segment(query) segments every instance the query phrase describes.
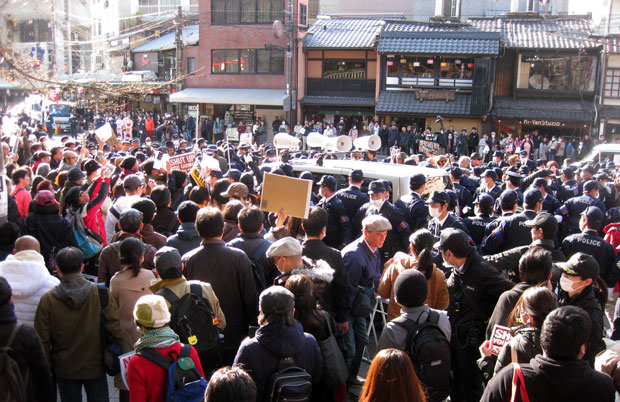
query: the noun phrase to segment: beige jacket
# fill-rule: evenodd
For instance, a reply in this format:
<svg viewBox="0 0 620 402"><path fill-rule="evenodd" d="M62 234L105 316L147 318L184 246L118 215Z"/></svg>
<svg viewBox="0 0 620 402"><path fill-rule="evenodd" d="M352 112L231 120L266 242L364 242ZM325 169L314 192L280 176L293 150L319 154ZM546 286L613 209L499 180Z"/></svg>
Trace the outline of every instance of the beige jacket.
<svg viewBox="0 0 620 402"><path fill-rule="evenodd" d="M389 261L382 275L378 289L378 294L385 299L389 299L388 312L388 320L392 320L400 315L400 311L403 307L395 301L394 294L394 284L400 273L407 269L411 269L417 267L417 261L415 257L401 252L397 252L391 262ZM428 282L428 294L425 303L431 308L439 310L446 310L449 304L449 296L446 281L445 274L435 266L432 277Z"/></svg>

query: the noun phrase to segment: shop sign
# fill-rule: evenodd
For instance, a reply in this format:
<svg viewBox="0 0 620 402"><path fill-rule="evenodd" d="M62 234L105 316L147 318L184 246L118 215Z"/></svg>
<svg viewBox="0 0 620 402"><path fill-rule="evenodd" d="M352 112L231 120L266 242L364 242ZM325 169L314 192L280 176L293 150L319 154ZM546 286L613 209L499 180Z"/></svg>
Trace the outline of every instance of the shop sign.
<svg viewBox="0 0 620 402"><path fill-rule="evenodd" d="M429 100L445 100L446 102L451 101L455 101L456 97L455 91L443 90L421 90L414 92L415 99L420 101Z"/></svg>
<svg viewBox="0 0 620 402"><path fill-rule="evenodd" d="M523 125L535 126L554 127L559 127L563 124L561 122L557 121L542 120L524 119L523 121Z"/></svg>

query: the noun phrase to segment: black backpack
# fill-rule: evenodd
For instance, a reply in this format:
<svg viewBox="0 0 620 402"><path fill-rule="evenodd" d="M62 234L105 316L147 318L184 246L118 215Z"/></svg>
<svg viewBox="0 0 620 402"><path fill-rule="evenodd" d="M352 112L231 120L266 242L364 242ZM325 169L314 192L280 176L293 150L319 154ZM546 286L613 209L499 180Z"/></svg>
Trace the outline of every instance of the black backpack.
<svg viewBox="0 0 620 402"><path fill-rule="evenodd" d="M18 402L27 400L26 389L29 375L28 370L25 379L16 358L16 353L12 346L14 340L22 324L17 324L10 333L7 344L0 348L0 400L5 401L14 401Z"/></svg>
<svg viewBox="0 0 620 402"><path fill-rule="evenodd" d="M260 260L272 243L266 240L257 247L252 255L248 255L246 251L242 240L237 240L230 243L229 242L230 246L237 248L243 251L247 254L250 261L253 277L258 294L268 287L265 275L265 271L260 262Z"/></svg>
<svg viewBox="0 0 620 402"><path fill-rule="evenodd" d="M171 305L170 309L171 319L169 326L179 336L182 343L187 343L193 346L199 354L205 371L218 365L220 361L220 345L219 332L217 326L218 320L208 299L202 297L202 288L200 284L190 284L190 292L179 298L169 288L163 288L157 291L156 294L164 297ZM208 355L209 362L202 361Z"/></svg>
<svg viewBox="0 0 620 402"><path fill-rule="evenodd" d="M279 362L277 371L272 375L267 389L268 393L266 400L273 402L288 402L286 401L305 402L310 401L312 390L312 376L305 370L297 365L291 356L286 358L281 358Z"/></svg>
<svg viewBox="0 0 620 402"><path fill-rule="evenodd" d="M438 325L440 314L436 311L430 310L425 322L420 323L420 317L416 322L401 316L392 321L407 330L406 352L411 359L417 375L422 383L426 386L430 401L442 401L450 395L451 381L451 351L449 342L445 335Z"/></svg>

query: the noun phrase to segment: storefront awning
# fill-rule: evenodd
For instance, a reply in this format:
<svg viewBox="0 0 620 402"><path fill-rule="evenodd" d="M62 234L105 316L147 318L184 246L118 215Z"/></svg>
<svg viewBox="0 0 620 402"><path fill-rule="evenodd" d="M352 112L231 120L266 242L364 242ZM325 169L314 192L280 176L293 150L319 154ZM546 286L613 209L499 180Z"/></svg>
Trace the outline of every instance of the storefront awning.
<svg viewBox="0 0 620 402"><path fill-rule="evenodd" d="M381 91L376 108L376 113L389 114L406 114L427 115L467 116L471 115L471 102L472 98L471 94L462 94L456 93L452 96L453 100L429 100L431 99L422 100L416 99L416 92L408 91Z"/></svg>
<svg viewBox="0 0 620 402"><path fill-rule="evenodd" d="M172 103L184 103L231 104L258 105L269 106L276 106L283 107L285 95L285 89L223 88L186 88L179 92L170 95L168 100Z"/></svg>
<svg viewBox="0 0 620 402"><path fill-rule="evenodd" d="M542 98L520 98L514 99L510 97L496 97L494 101L494 106L491 114L496 118L533 119L540 119L566 121L572 121L591 122L594 117L593 104L576 100L540 99Z"/></svg>

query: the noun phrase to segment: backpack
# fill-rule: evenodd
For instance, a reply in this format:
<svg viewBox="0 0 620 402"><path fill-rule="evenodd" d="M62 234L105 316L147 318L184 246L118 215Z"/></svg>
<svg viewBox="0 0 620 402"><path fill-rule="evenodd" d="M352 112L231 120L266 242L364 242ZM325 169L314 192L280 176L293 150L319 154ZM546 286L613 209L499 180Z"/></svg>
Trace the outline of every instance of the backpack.
<svg viewBox="0 0 620 402"><path fill-rule="evenodd" d="M438 325L440 314L431 309L425 322L420 323L420 318L415 322L405 317L398 317L392 321L407 330L406 352L412 361L417 375L427 389L430 401L440 401L445 399L450 395L451 377L451 351L449 342L445 335Z"/></svg>
<svg viewBox="0 0 620 402"><path fill-rule="evenodd" d="M5 401L14 401L19 402L27 400L26 393L26 389L28 373L27 373L25 379L15 358L16 354L12 346L14 340L22 324L18 324L13 329L5 346L0 349L0 400Z"/></svg>
<svg viewBox="0 0 620 402"><path fill-rule="evenodd" d="M272 375L267 389L268 393L266 400L273 402L285 402L290 401L301 402L310 401L312 390L312 377L306 370L296 365L292 357L281 358L279 362L277 371Z"/></svg>
<svg viewBox="0 0 620 402"><path fill-rule="evenodd" d="M102 350L102 362L105 373L112 376L119 374L121 372L119 356L122 354L122 345L106 331L105 327L107 320L105 313L109 303L109 292L104 283L97 283L96 285L101 308L100 315L100 339Z"/></svg>
<svg viewBox="0 0 620 402"><path fill-rule="evenodd" d="M233 247L237 248L243 251L249 258L252 270L254 282L258 293L260 294L260 292L268 287L266 281L264 270L260 262L261 257L264 255L272 243L266 240L261 243L256 249L252 255L248 255L246 252L243 241L238 240L228 244Z"/></svg>
<svg viewBox="0 0 620 402"><path fill-rule="evenodd" d="M204 396L208 383L195 367L194 361L190 358L191 346L184 343L181 348L181 353L175 360L173 356L177 352L169 352L170 360L160 353L152 349L146 349L140 350L137 354L162 367L167 373L165 402L182 402L182 401L195 402L204 401Z"/></svg>
<svg viewBox="0 0 620 402"><path fill-rule="evenodd" d="M163 288L157 291L156 294L164 297L171 304L170 308L171 320L169 325L180 338L181 342L191 344L201 356L202 360L207 355L210 361L206 362L201 360L204 370L214 367L219 364L221 356L219 332L217 326L218 320L208 299L202 297L202 289L201 284L190 284L190 292L179 298L169 288Z"/></svg>

